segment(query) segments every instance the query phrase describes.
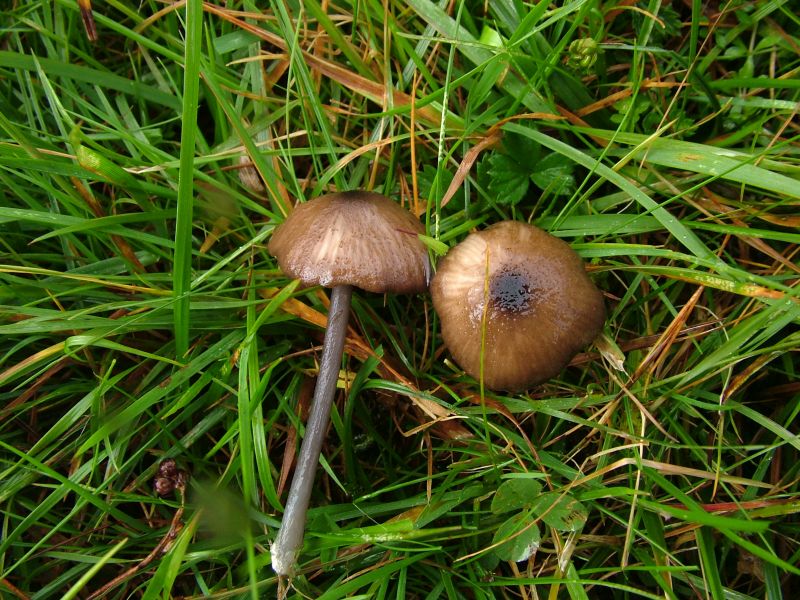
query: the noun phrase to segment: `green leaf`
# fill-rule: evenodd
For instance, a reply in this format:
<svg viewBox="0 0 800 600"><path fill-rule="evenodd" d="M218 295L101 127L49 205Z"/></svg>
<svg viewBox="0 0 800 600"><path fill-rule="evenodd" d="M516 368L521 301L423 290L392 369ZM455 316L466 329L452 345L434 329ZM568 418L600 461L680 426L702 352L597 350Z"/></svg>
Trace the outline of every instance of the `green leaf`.
<svg viewBox="0 0 800 600"><path fill-rule="evenodd" d="M192 269L192 234L195 193L194 182L194 165L197 131L196 127L199 102L200 64L202 53L202 31L203 11L201 2L189 0L186 5L185 15L187 24L183 78L183 97L181 117L185 126L181 129L180 158L178 177L178 196L176 209L174 266L173 273L173 284L175 301L173 314L176 356L184 358L189 349L190 309L190 289Z"/></svg>
<svg viewBox="0 0 800 600"><path fill-rule="evenodd" d="M432 251L438 256L442 256L446 254L449 250L449 246L446 244L432 237L418 233L418 237L423 244L427 248Z"/></svg>
<svg viewBox="0 0 800 600"><path fill-rule="evenodd" d="M76 152L76 157L80 166L108 181L125 189L138 188L138 184L135 178L117 164L110 160L100 153L84 145L77 145Z"/></svg>
<svg viewBox="0 0 800 600"><path fill-rule="evenodd" d="M709 527L700 527L695 532L695 538L697 542L698 552L709 591L714 600L720 600L725 597L722 582L720 576L720 570L718 562L718 558L722 553L722 549L719 544L719 540L715 540Z"/></svg>
<svg viewBox="0 0 800 600"><path fill-rule="evenodd" d="M487 48L480 45L475 37L469 33L468 29L447 14L443 8L428 0L408 0L407 5L438 32L441 37L454 41L454 47L476 66L482 66L491 62L495 54ZM498 86L511 98L517 98L522 105L535 112L550 112L554 110L549 103L537 93L531 90L526 82L517 77L507 77L498 82Z"/></svg>
<svg viewBox="0 0 800 600"><path fill-rule="evenodd" d="M536 498L541 492L542 486L540 482L534 479L526 478L515 478L504 481L498 488L492 500L491 507L491 512L495 514L500 514L520 509L531 505Z"/></svg>
<svg viewBox="0 0 800 600"><path fill-rule="evenodd" d="M526 560L538 549L541 537L538 527L527 512L522 512L511 517L501 524L497 530L492 540L493 544L499 544L494 548L494 552L501 560L518 562Z"/></svg>
<svg viewBox="0 0 800 600"><path fill-rule="evenodd" d="M149 581L142 600L156 600L160 598L171 596L170 592L184 565L184 561L188 547L196 531L197 518L195 517L185 525L178 535L176 540L161 560L155 573Z"/></svg>
<svg viewBox="0 0 800 600"><path fill-rule="evenodd" d="M489 155L479 163L478 172L479 178L485 186L493 200L500 204L511 205L515 204L521 200L528 188L529 182L529 171L522 165L510 157L499 153L494 153Z"/></svg>
<svg viewBox="0 0 800 600"><path fill-rule="evenodd" d="M588 517L588 512L583 504L571 496L555 492L543 494L536 499L532 506L532 512L548 525L561 531L578 531L583 527Z"/></svg>
<svg viewBox="0 0 800 600"><path fill-rule="evenodd" d="M758 153L745 153L741 151L673 139L649 139L646 135L591 129L584 129L586 133L608 140L613 139L617 143L635 146L634 156L645 163L697 173L759 188L778 194L783 194L793 198L800 198L800 187L794 178L766 169L763 165L778 167L778 163L770 162L769 157ZM598 168L598 173L603 174Z"/></svg>
<svg viewBox="0 0 800 600"><path fill-rule="evenodd" d="M509 123L503 128L529 137L546 147L567 157L615 185L621 190L627 193L662 224L685 247L697 257L711 261L720 268L725 268L725 263L718 258L697 236L668 211L639 189L623 176L602 163L595 158L567 144L533 129L514 123Z"/></svg>
<svg viewBox="0 0 800 600"><path fill-rule="evenodd" d="M124 538L109 550L83 574L77 582L62 596L62 600L73 600L83 589L96 573L106 566L116 553L127 543L129 538Z"/></svg>
<svg viewBox="0 0 800 600"><path fill-rule="evenodd" d="M500 49L503 45L503 41L502 38L496 29L484 25L479 39L479 43L488 46L492 46Z"/></svg>
<svg viewBox="0 0 800 600"><path fill-rule="evenodd" d="M576 188L576 184L573 175L574 162L559 153L550 153L539 162L537 170L530 175L531 180L542 190L546 190L557 195L570 195L574 193Z"/></svg>
<svg viewBox="0 0 800 600"><path fill-rule="evenodd" d="M49 58L31 56L9 51L0 51L0 67L21 71L35 71L38 64L45 73L79 82L85 82L108 89L130 94L142 100L151 102L175 110L181 109L180 100L174 95L136 80L114 74L108 71L81 66L60 60ZM170 54L169 58L178 61L181 57L167 50L164 54Z"/></svg>
<svg viewBox="0 0 800 600"><path fill-rule="evenodd" d="M512 132L506 132L503 137L503 147L507 155L515 160L520 165L527 167L528 171L536 169L539 164L541 151L541 145L528 137Z"/></svg>
<svg viewBox="0 0 800 600"><path fill-rule="evenodd" d="M420 197L432 201L437 201L441 199L445 192L449 187L454 177L453 173L442 166L437 167L433 165L427 164L418 172L418 179L419 193ZM448 205L460 208L464 207L465 199L464 191L462 185L451 200Z"/></svg>

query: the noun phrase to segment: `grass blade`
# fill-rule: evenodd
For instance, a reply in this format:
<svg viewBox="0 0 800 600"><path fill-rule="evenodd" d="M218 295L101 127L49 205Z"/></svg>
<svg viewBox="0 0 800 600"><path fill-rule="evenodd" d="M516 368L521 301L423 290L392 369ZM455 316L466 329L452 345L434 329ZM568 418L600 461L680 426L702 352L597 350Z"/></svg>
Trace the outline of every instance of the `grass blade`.
<svg viewBox="0 0 800 600"><path fill-rule="evenodd" d="M181 129L180 160L178 179L178 194L175 231L175 249L173 279L173 286L175 299L174 319L176 356L183 360L189 348L189 338L190 286L192 267L192 229L194 198L194 162L197 131L196 127L199 97L199 82L202 36L202 0L186 0L186 20L185 61L181 118L183 125Z"/></svg>

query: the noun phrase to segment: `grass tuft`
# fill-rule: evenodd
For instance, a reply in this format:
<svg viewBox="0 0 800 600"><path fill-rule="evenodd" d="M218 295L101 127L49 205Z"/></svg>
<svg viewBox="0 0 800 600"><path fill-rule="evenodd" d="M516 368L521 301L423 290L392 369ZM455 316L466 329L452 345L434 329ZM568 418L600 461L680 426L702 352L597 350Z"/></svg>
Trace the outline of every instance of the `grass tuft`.
<svg viewBox="0 0 800 600"><path fill-rule="evenodd" d="M800 587L799 275L800 171L798 20L788 2L669 3L589 2L257 2L29 0L0 8L0 597L19 598L387 598L793 598ZM287 586L271 572L270 555L311 394L329 301L324 289L303 289L283 275L266 249L272 232L298 202L338 188L382 191L425 221L427 247L438 257L472 231L507 218L532 222L573 245L604 294L609 316L602 336L554 379L519 395L487 391L449 359L429 297L354 295L350 330L297 576Z"/></svg>

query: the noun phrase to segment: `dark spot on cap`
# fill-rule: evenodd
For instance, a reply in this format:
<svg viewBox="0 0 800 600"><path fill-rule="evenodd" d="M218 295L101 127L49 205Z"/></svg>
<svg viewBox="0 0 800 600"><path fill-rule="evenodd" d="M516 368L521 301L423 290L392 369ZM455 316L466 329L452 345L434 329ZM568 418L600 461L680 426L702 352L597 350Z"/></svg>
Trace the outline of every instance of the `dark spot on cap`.
<svg viewBox="0 0 800 600"><path fill-rule="evenodd" d="M508 269L491 278L489 285L489 298L491 303L496 310L511 313L522 313L528 311L531 305L534 292L532 285L527 275L516 270Z"/></svg>

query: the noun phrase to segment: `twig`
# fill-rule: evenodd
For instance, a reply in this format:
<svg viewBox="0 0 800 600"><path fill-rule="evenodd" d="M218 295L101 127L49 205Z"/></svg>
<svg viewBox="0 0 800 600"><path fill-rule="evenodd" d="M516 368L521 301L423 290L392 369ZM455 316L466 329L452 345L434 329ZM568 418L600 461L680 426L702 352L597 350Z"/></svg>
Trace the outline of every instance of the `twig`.
<svg viewBox="0 0 800 600"><path fill-rule="evenodd" d="M168 546L177 536L183 526L181 520L184 510L185 490L186 480L184 475L175 487L178 491L180 496L180 506L176 511L171 521L169 530L165 535L148 555L138 563L122 573L88 596L86 600L94 600L105 596L108 591L115 587L146 567L157 557L166 550Z"/></svg>
<svg viewBox="0 0 800 600"><path fill-rule="evenodd" d="M5 587L18 598L21 600L29 600L29 596L28 596L12 584L6 579L2 578L0 581L0 588Z"/></svg>

